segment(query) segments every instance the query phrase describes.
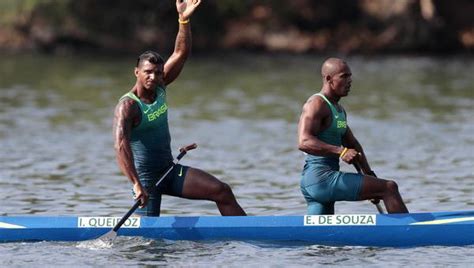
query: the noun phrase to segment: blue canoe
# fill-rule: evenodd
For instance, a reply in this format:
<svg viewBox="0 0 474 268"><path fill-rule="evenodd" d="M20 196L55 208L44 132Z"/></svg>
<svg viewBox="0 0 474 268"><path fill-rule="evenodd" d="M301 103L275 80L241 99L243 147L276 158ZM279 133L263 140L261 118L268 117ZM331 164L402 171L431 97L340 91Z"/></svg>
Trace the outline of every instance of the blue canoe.
<svg viewBox="0 0 474 268"><path fill-rule="evenodd" d="M407 247L436 245L447 246L459 246L474 245L474 211L456 211L452 212L418 213L404 214L374 214L282 216L258 216L236 217L207 216L195 217L131 217L118 232L118 236L137 236L154 239L183 240L206 240L213 241L228 240L274 242L282 243L301 242L308 244L335 246ZM80 241L94 239L108 232L121 217L31 216L0 216L0 242L35 241Z"/></svg>

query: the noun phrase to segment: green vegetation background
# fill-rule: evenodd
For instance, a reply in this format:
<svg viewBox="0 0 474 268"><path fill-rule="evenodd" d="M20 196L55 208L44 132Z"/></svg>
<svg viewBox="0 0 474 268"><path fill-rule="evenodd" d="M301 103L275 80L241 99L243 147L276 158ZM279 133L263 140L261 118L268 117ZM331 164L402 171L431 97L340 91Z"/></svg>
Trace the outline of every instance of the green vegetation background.
<svg viewBox="0 0 474 268"><path fill-rule="evenodd" d="M344 53L428 52L433 53L460 52L471 52L474 46L474 24L471 17L474 12L474 1L464 0L451 1L441 0L292 0L204 0L192 19L194 51L233 50L279 51L296 53L338 51ZM0 5L0 50L7 51L74 52L78 51L123 52L135 53L140 50L151 48L165 50L171 50L178 25L174 0L1 0Z"/></svg>

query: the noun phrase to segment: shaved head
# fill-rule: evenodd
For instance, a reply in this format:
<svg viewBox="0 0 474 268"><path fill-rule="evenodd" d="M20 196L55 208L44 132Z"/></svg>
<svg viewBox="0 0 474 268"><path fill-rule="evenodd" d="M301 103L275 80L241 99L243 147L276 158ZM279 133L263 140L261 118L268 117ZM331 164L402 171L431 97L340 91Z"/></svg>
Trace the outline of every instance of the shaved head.
<svg viewBox="0 0 474 268"><path fill-rule="evenodd" d="M327 96L331 96L335 99L342 97L347 96L350 90L351 85L352 81L352 75L351 70L347 63L343 60L339 58L328 58L323 62L321 69L321 73L323 82L323 86L322 90Z"/></svg>
<svg viewBox="0 0 474 268"><path fill-rule="evenodd" d="M340 72L347 66L347 64L344 60L337 58L329 58L323 62L321 69L321 74L323 78L327 76L332 76Z"/></svg>

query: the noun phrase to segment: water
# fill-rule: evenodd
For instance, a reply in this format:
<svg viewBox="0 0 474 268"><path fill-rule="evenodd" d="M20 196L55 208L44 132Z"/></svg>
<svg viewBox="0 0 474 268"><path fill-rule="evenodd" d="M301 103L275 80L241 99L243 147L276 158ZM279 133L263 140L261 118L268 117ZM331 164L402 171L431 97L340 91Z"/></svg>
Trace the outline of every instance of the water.
<svg viewBox="0 0 474 268"><path fill-rule="evenodd" d="M0 63L0 163L0 215L51 215L120 216L132 205L129 182L120 173L115 161L111 130L113 109L119 97L133 85L133 57L114 58L98 57L48 57L27 55L3 57ZM191 58L179 79L169 87L170 125L175 155L178 147L194 142L200 146L184 158L183 163L209 171L231 186L241 205L249 215L300 215L305 213L305 203L299 190L299 177L304 157L296 148L296 127L302 105L309 96L319 90L321 83L317 68L324 58L313 56L270 56L238 54L208 57L198 56ZM414 57L353 57L348 59L354 75L353 90L342 102L348 112L349 125L363 146L373 168L380 177L395 179L411 212L473 209L474 168L472 156L474 147L474 61L469 57L442 58ZM165 265L178 266L268 266L277 267L319 265L356 266L469 266L474 260L473 247L432 247L405 249L379 248L265 245L241 242L220 242L160 241L120 237L111 249L93 250L77 247L77 243L14 243L0 244L0 266L67 265L94 266L110 265L121 266ZM164 196L162 215L219 215L215 205L206 201L192 201ZM376 213L375 208L368 202L341 202L336 207L336 213ZM353 171L352 166L342 165L342 170Z"/></svg>
<svg viewBox="0 0 474 268"><path fill-rule="evenodd" d="M0 247L0 254L8 257L2 261L2 266L36 266L40 264L47 266L88 266L95 267L105 265L110 265L122 267L142 267L146 265L182 267L286 267L320 266L324 265L348 267L411 267L416 265L420 267L469 267L473 259L472 255L473 247L437 247L404 249L382 248L352 247L326 247L320 246L276 247L256 245L243 242L218 242L206 243L190 241L167 241L145 240L137 238L131 239L121 238L112 249L93 250L85 248L79 248L73 243L56 242L24 243L7 244Z"/></svg>

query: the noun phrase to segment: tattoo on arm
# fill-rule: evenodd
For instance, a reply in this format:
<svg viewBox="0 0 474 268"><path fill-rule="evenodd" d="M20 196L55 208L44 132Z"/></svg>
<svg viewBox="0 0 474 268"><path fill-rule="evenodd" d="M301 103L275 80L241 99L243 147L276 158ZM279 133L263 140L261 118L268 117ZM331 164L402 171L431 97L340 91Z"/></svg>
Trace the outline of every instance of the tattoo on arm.
<svg viewBox="0 0 474 268"><path fill-rule="evenodd" d="M131 132L139 114L139 109L134 101L132 100L125 99L118 104L115 110L113 127L114 137L114 147L118 164L122 172L129 178L132 183L138 183L138 175L135 168L133 155L130 144Z"/></svg>
<svg viewBox="0 0 474 268"><path fill-rule="evenodd" d="M164 66L164 81L166 85L167 85L174 81L180 73L184 66L184 64L191 50L192 42L191 32L189 23L184 25L180 25L175 44L174 52L166 62Z"/></svg>
<svg viewBox="0 0 474 268"><path fill-rule="evenodd" d="M180 51L186 52L187 48L190 47L191 43L191 32L189 28L191 26L183 26L185 27L180 27L178 32L175 44L175 51L177 51L182 52Z"/></svg>

